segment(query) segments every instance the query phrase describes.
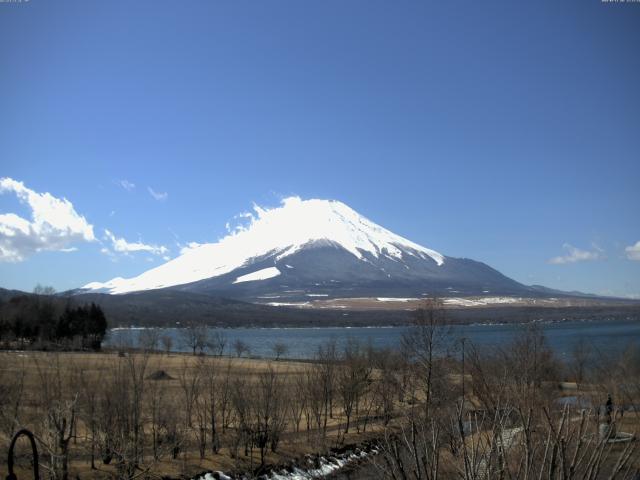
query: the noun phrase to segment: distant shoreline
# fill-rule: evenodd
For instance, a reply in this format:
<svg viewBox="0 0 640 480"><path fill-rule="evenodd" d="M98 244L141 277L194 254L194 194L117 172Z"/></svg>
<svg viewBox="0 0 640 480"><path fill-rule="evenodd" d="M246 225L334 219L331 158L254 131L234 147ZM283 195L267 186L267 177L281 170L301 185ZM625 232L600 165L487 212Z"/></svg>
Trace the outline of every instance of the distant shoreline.
<svg viewBox="0 0 640 480"><path fill-rule="evenodd" d="M318 330L342 328L347 329L359 328L366 329L389 329L406 327L409 328L413 325L407 322L406 324L390 325L359 325L355 326L347 325L305 326L206 326L207 328L225 330ZM534 319L522 322L505 322L450 323L444 324L450 326L496 326L517 325L542 324L577 323L582 322L586 323L622 321L626 320L631 321L640 321L640 315L636 318L608 318L598 319L594 318L578 319L564 319L556 320L540 319ZM165 330L187 328L186 326L133 326L120 326L108 329L108 331L143 330L153 330L151 329Z"/></svg>
<svg viewBox="0 0 640 480"><path fill-rule="evenodd" d="M176 320L149 321L145 319L140 321L119 321L117 316L106 310L112 329L121 328L179 328L190 320L198 322L212 328L290 329L295 328L343 328L353 327L366 328L399 327L411 325L413 312L408 310L312 310L287 308L280 319L277 314L263 321L259 315L245 315L226 318L223 312L212 317L203 314ZM572 307L520 307L508 306L473 308L448 308L443 311L449 325L498 325L540 323L556 323L574 321L640 320L640 303L631 305Z"/></svg>

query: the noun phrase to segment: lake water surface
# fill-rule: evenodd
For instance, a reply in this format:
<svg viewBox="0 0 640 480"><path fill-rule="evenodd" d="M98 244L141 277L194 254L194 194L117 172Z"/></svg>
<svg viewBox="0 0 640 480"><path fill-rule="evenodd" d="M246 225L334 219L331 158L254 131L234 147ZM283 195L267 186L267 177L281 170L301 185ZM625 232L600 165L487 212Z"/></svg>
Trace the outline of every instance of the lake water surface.
<svg viewBox="0 0 640 480"><path fill-rule="evenodd" d="M303 359L312 358L320 345L332 339L343 345L350 337L378 348L399 346L403 335L408 331L409 327L333 327L331 328L243 328L211 329L211 332L223 332L227 341L225 354L231 354L231 346L238 338L248 345L252 356L265 357L273 357L273 345L281 341L289 347L285 357ZM630 345L640 345L640 321L631 320L621 320L564 322L540 324L552 349L561 357L569 354L575 344L582 339L592 348L603 353L609 353L624 349ZM502 325L468 325L448 327L453 343L462 338L478 346L498 346L505 345L525 327L521 325ZM122 345L137 346L139 336L143 329L136 328L112 329L105 342L106 346L116 347ZM160 335L168 335L173 337L173 351L189 351L178 328L161 329Z"/></svg>

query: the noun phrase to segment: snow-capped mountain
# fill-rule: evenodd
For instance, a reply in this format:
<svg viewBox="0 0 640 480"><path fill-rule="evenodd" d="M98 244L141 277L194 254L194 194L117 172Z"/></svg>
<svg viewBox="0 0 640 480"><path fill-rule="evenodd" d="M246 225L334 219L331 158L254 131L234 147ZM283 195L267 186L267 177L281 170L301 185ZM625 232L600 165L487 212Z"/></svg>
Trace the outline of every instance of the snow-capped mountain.
<svg viewBox="0 0 640 480"><path fill-rule="evenodd" d="M430 294L520 294L529 289L484 264L471 260L448 257L400 236L372 222L341 202L315 199L305 201L295 197L284 200L279 208L267 209L254 206L255 214L248 215L250 223L215 243L190 245L176 258L133 278L116 278L105 283L93 282L84 286L82 290L115 294L166 288L227 295L231 297L256 300L280 298L305 298L311 296L335 297L392 295L411 296Z"/></svg>

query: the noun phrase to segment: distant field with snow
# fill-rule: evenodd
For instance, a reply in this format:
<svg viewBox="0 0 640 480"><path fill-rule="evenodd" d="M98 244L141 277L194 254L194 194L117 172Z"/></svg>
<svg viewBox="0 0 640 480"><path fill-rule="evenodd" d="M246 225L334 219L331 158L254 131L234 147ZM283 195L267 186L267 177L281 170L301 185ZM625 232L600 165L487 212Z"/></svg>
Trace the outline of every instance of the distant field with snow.
<svg viewBox="0 0 640 480"><path fill-rule="evenodd" d="M443 297L442 302L445 309L471 309L513 307L563 308L572 307L591 307L603 305L617 305L617 301L613 299L605 303L602 299L573 297L553 298L537 298L498 296L473 296L469 297ZM426 298L384 297L360 298L339 298L335 299L323 298L319 295L307 295L308 301L288 301L282 297L264 297L262 303L272 306L283 306L310 309L338 309L361 310L415 310L424 302Z"/></svg>

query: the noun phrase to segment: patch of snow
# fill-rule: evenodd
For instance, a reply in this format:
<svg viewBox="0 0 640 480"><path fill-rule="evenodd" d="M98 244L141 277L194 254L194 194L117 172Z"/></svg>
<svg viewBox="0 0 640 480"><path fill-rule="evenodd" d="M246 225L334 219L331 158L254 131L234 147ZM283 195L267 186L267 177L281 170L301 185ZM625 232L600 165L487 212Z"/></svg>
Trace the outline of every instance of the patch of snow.
<svg viewBox="0 0 640 480"><path fill-rule="evenodd" d="M284 470L278 473L274 472L267 478L270 480L308 480L326 477L350 463L363 459L367 457L367 453L363 451L357 453L353 453L346 455L338 456L334 456L327 458L321 456L318 460L318 467L307 469L302 469L295 466L291 472Z"/></svg>
<svg viewBox="0 0 640 480"><path fill-rule="evenodd" d="M270 302L266 305L273 306L296 306L294 307L310 306L310 302Z"/></svg>
<svg viewBox="0 0 640 480"><path fill-rule="evenodd" d="M252 281L263 280L276 277L282 273L275 267L268 267L239 277L232 283L236 284L239 283Z"/></svg>
<svg viewBox="0 0 640 480"><path fill-rule="evenodd" d="M232 480L232 478L226 475L222 472L221 471L218 471L214 472L220 480ZM206 473L203 478L201 476L201 480L214 480L217 478L211 473Z"/></svg>
<svg viewBox="0 0 640 480"><path fill-rule="evenodd" d="M306 246L318 242L329 243L341 247L359 259L365 260L365 253L377 258L384 255L402 260L406 255L424 259L430 258L438 265L444 264L444 256L437 252L410 241L370 221L339 201L317 200L302 200L296 196L283 200L281 207L266 209L254 205L255 214L248 214L249 223L246 227L237 229L216 243L194 244L182 250L179 256L136 277L127 279L117 278L104 283L92 282L82 287L88 290L101 290L116 294L180 285L223 275L243 266L250 265L254 259L270 254L279 259L292 255Z"/></svg>
<svg viewBox="0 0 640 480"><path fill-rule="evenodd" d="M517 297L486 297L481 300L483 300L488 304L497 304L506 303L504 304L516 303L520 302L524 299Z"/></svg>
<svg viewBox="0 0 640 480"><path fill-rule="evenodd" d="M406 302L420 300L419 298L395 298L379 297L375 299L380 302Z"/></svg>
<svg viewBox="0 0 640 480"><path fill-rule="evenodd" d="M443 303L447 305L470 306L479 306L495 304L508 304L521 302L524 299L517 297L474 297L470 298L452 297L443 299Z"/></svg>
<svg viewBox="0 0 640 480"><path fill-rule="evenodd" d="M442 300L445 305L468 306L478 306L483 304L474 300L473 300L461 298L447 298Z"/></svg>

